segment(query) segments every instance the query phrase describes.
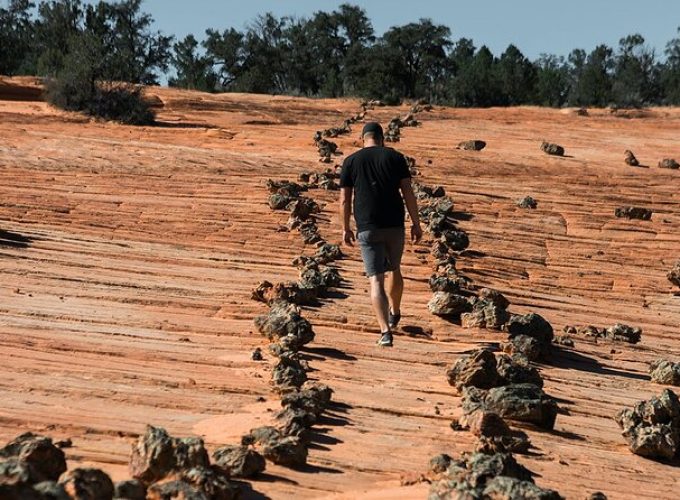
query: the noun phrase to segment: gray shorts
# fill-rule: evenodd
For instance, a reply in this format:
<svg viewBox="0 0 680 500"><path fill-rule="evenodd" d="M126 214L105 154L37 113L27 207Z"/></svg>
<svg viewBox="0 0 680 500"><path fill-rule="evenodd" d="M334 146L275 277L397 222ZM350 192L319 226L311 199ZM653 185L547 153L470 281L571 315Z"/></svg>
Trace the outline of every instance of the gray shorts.
<svg viewBox="0 0 680 500"><path fill-rule="evenodd" d="M368 277L399 269L404 248L405 230L403 227L371 229L357 233L357 236L366 273Z"/></svg>

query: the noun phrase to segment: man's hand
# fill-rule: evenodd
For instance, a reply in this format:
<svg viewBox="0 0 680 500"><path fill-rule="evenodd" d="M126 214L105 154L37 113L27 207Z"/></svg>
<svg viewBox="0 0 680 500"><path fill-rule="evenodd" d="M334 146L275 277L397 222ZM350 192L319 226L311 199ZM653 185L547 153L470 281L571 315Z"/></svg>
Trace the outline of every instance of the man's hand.
<svg viewBox="0 0 680 500"><path fill-rule="evenodd" d="M348 229L343 231L343 241L346 245L351 246L349 247L354 246L353 244L355 240L355 236L353 231Z"/></svg>
<svg viewBox="0 0 680 500"><path fill-rule="evenodd" d="M417 243L422 239L423 233L421 226L418 224L414 224L411 228L411 238L412 242Z"/></svg>

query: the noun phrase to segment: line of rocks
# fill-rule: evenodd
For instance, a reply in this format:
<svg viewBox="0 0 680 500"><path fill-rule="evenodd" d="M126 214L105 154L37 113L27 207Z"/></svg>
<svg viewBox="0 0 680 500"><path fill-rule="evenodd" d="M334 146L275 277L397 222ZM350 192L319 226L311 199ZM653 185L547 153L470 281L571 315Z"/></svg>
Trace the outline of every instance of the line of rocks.
<svg viewBox="0 0 680 500"><path fill-rule="evenodd" d="M4 500L110 500L114 499L141 500L164 500L170 498L183 498L199 500L231 500L237 498L244 485L230 480L244 470L226 463L219 458L220 450L214 452L215 463L211 464L202 438L173 438L162 428L147 426L146 433L140 437L132 449L129 468L132 479L114 483L108 475L100 469L83 467L68 470L64 452L48 437L27 433L17 437L0 450L0 497Z"/></svg>
<svg viewBox="0 0 680 500"><path fill-rule="evenodd" d="M606 328L592 325L580 326L567 325L563 327L563 332L568 335L572 335L576 334L596 339L603 339L607 341L624 342L634 344L640 342L643 331L638 327L633 327L622 323L618 323L613 326Z"/></svg>

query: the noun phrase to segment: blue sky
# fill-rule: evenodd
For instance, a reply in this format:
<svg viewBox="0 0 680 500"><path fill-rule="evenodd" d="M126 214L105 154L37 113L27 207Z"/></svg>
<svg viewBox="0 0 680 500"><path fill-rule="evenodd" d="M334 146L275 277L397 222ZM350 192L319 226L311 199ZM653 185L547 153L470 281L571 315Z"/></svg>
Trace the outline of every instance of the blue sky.
<svg viewBox="0 0 680 500"><path fill-rule="evenodd" d="M372 21L377 34L381 34L390 27L428 17L451 28L452 38L471 37L478 47L485 43L497 56L511 43L517 45L524 54L533 59L546 52L566 56L574 47L590 50L600 43L617 46L620 38L628 34L641 33L649 45L662 55L667 41L676 36L680 20L680 0L487 0L373 0L348 2L363 7ZM279 16L285 15L308 16L317 10L332 11L343 1L315 0L275 1L271 0L145 0L144 9L153 15L160 30L181 37L191 32L201 40L206 28L222 29L232 27L243 29L258 13L272 12Z"/></svg>

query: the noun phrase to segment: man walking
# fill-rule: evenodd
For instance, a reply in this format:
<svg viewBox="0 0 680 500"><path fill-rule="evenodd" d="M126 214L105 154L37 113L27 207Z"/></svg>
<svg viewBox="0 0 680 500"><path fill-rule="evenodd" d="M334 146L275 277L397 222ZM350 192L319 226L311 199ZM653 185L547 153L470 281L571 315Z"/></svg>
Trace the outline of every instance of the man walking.
<svg viewBox="0 0 680 500"><path fill-rule="evenodd" d="M350 218L353 200L354 216L357 228L356 240L358 240L366 273L370 281L370 294L372 305L380 328L381 336L377 343L381 346L393 346L392 331L400 321L400 307L403 291L403 279L400 268L405 236L404 231L405 203L412 221L411 238L416 243L422 236L416 199L412 188L410 172L404 156L393 149L384 147L383 129L378 122L368 122L362 130L363 148L345 159L343 164L340 181L341 191L341 213L344 243L352 247L356 237L350 227ZM389 273L385 290L385 274Z"/></svg>

